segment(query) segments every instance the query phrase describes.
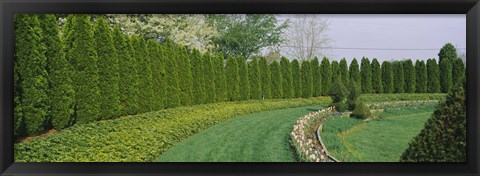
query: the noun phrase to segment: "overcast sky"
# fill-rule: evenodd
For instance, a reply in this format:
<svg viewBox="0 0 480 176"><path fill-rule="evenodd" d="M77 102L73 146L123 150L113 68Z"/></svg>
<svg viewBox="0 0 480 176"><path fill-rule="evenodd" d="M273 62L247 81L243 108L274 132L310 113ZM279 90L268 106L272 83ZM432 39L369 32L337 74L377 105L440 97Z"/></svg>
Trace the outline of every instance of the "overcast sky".
<svg viewBox="0 0 480 176"><path fill-rule="evenodd" d="M327 34L335 41L331 43L331 47L338 48L362 48L385 49L435 49L433 50L376 50L354 49L328 49L325 53L331 59L338 60L344 57L350 62L353 58L369 57L369 59L376 58L380 61L389 60L399 60L409 58L414 60L419 59L438 58L437 54L442 46L449 42L456 46L459 51L459 55L466 52L466 16L463 14L415 15L379 15L375 14L369 15L343 15L329 14L327 15L319 15L331 22ZM279 15L278 19L282 21L288 18L295 18L296 15Z"/></svg>

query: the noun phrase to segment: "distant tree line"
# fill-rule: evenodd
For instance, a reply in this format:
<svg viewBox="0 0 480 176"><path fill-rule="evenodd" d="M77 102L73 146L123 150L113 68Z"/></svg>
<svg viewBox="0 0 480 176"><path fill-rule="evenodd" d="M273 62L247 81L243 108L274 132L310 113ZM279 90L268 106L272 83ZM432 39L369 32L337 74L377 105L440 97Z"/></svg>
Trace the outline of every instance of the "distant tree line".
<svg viewBox="0 0 480 176"><path fill-rule="evenodd" d="M305 98L328 95L332 85L346 85L352 80L351 85L358 84L362 93L427 93L448 92L455 81L464 77L465 67L461 60L449 55L440 58L440 65L433 59L429 59L426 64L422 60L413 64L411 60L380 63L375 59L362 58L360 65L355 58L348 67L345 59L330 62L328 58L299 61L285 58L268 64L264 57L253 57L249 60L241 56L224 55L220 52L216 53L202 53L195 49L188 49L169 40L161 42L135 35L128 36L121 31L120 27L111 28L102 16L82 15L68 15L60 31L56 15L15 15L14 121L15 138L34 135L53 128L59 130L77 124L83 124L95 121L175 107L226 101L236 101L254 99Z"/></svg>

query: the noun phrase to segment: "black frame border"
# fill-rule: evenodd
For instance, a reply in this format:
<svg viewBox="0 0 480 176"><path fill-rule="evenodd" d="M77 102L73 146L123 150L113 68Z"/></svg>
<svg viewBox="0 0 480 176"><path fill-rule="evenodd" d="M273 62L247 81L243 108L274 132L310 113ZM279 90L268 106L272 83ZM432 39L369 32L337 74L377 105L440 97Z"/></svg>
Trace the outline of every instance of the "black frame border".
<svg viewBox="0 0 480 176"><path fill-rule="evenodd" d="M3 0L0 4L1 17L0 50L1 55L0 66L0 111L1 115L0 146L0 173L6 175L143 175L274 175L410 175L480 175L480 168L479 161L480 157L479 108L479 80L480 18L480 3L476 0L437 0L433 2L426 0L299 0L154 0L84 0ZM324 163L320 165L313 163L13 163L13 156L13 63L14 41L13 15L20 13L90 13L94 14L109 13L292 13L355 14L466 14L467 22L467 119L468 157L466 163Z"/></svg>

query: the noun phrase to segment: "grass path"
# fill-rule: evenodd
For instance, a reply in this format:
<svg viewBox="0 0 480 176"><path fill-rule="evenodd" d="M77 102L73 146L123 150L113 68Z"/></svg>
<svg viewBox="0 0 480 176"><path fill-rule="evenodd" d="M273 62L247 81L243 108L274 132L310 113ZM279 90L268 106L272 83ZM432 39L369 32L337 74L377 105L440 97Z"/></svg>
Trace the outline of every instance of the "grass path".
<svg viewBox="0 0 480 176"><path fill-rule="evenodd" d="M164 162L296 162L291 150L288 138L293 126L298 118L313 111L324 108L324 106L316 105L296 108L292 108L261 112L237 117L223 123L218 124L207 129L177 144L161 155L157 161Z"/></svg>

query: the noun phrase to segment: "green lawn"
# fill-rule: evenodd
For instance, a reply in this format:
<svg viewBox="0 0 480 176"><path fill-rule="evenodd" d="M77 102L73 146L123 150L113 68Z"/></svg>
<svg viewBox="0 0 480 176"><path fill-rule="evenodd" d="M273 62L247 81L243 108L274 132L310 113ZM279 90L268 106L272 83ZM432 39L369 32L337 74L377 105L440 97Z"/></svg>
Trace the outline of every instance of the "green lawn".
<svg viewBox="0 0 480 176"><path fill-rule="evenodd" d="M237 117L228 121L213 126L177 144L160 156L157 161L164 162L294 162L296 161L290 147L288 138L293 126L298 118L315 110L325 108L317 104L316 106L310 106L261 112Z"/></svg>
<svg viewBox="0 0 480 176"><path fill-rule="evenodd" d="M398 162L401 155L408 146L409 141L423 129L425 123L433 113L435 105L424 106L424 107L397 109L388 109L384 112L378 113L385 118L372 120L367 122L343 116L330 119L325 122L322 138L325 141L327 148L333 156L342 161L359 162Z"/></svg>

